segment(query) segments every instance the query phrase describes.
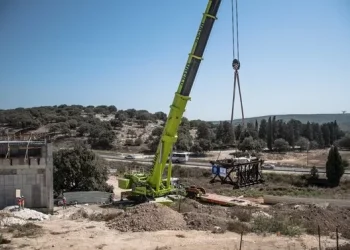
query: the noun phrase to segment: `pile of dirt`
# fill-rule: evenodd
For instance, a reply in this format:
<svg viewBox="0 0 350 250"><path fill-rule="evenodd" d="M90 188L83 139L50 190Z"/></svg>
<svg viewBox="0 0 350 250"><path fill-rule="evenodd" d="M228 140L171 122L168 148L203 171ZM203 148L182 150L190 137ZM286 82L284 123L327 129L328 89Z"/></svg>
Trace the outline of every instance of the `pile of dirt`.
<svg viewBox="0 0 350 250"><path fill-rule="evenodd" d="M302 205L302 208L295 209L295 206L284 205L284 206L279 205L277 213L284 215L289 218L296 221L300 221L306 229L309 234L318 234L318 226L320 226L321 234L325 235L329 235L335 232L338 226L339 233L341 233L344 238L350 239L349 227L350 223L350 209L348 208L337 207L333 206L323 207L311 204L313 205Z"/></svg>
<svg viewBox="0 0 350 250"><path fill-rule="evenodd" d="M220 227L224 231L228 230L232 231L232 227L236 228L244 222L248 222L251 220L253 208L243 207L226 207L215 205L206 204L202 204L197 201L190 199L185 199L179 203L175 203L170 206L176 211L180 211L183 215L189 229L198 230L212 230L216 227Z"/></svg>
<svg viewBox="0 0 350 250"><path fill-rule="evenodd" d="M135 232L148 231L171 230L177 230L186 229L186 223L183 218L183 216L179 213L166 206L160 204L154 203L145 203L128 209L123 213L118 216L107 222L107 226L112 229L115 229L124 232L131 231Z"/></svg>
<svg viewBox="0 0 350 250"><path fill-rule="evenodd" d="M89 211L85 208L79 208L79 209L70 214L69 219L74 220L82 219L90 217L89 216Z"/></svg>
<svg viewBox="0 0 350 250"><path fill-rule="evenodd" d="M350 248L350 244L347 244L339 246L339 248L335 247L327 247L326 250L349 250Z"/></svg>
<svg viewBox="0 0 350 250"><path fill-rule="evenodd" d="M225 231L227 229L228 225L228 223L232 220L221 217L218 217L204 213L202 213L188 212L183 214L185 220L189 228L189 229L196 230L206 231L209 230L213 230L213 228L217 226L221 228L221 229Z"/></svg>
<svg viewBox="0 0 350 250"><path fill-rule="evenodd" d="M227 218L231 216L231 210L228 208L215 205L208 205L202 204L195 200L191 199L185 199L180 202L180 205L179 203L175 203L170 206L175 210L181 213L195 212L193 213L201 213L214 216L217 217Z"/></svg>

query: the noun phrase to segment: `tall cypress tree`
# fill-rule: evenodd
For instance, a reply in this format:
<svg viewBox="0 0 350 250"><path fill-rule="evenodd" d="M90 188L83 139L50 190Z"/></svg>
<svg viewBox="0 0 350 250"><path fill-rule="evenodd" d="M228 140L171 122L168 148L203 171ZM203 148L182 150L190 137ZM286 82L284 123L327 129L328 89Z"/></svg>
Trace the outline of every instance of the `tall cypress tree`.
<svg viewBox="0 0 350 250"><path fill-rule="evenodd" d="M259 138L264 140L265 142L267 138L267 132L268 128L267 121L264 119L262 119L260 123L259 132Z"/></svg>
<svg viewBox="0 0 350 250"><path fill-rule="evenodd" d="M337 147L336 146L332 146L329 151L328 159L326 165L326 173L329 184L333 186L338 186L341 178L343 176L344 172L344 166L342 163L342 159Z"/></svg>
<svg viewBox="0 0 350 250"><path fill-rule="evenodd" d="M269 150L272 150L272 146L273 142L272 134L273 130L272 129L272 123L271 118L270 116L268 120L267 131L267 148L268 146Z"/></svg>

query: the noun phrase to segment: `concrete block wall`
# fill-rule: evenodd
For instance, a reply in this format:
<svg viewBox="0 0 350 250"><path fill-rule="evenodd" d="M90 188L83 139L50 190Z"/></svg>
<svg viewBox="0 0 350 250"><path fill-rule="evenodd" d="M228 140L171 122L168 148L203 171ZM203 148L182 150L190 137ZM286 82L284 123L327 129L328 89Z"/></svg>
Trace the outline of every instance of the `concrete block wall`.
<svg viewBox="0 0 350 250"><path fill-rule="evenodd" d="M16 205L16 189L20 189L22 194L25 198L25 207L46 207L45 195L46 191L45 172L45 168L39 169L22 169L18 168L13 170L17 171L14 173L13 171L3 174L1 174L5 172L0 170L0 208L7 206Z"/></svg>
<svg viewBox="0 0 350 250"><path fill-rule="evenodd" d="M25 207L32 208L38 208L46 210L48 212L53 212L53 175L52 152L51 144L47 144L44 156L46 157L40 159L40 164L37 163L36 159L31 161L31 166L24 162L24 159L18 158L12 158L12 166L7 158L0 160L0 209L1 209L7 206L16 205L16 189L20 189L22 194L25 198Z"/></svg>

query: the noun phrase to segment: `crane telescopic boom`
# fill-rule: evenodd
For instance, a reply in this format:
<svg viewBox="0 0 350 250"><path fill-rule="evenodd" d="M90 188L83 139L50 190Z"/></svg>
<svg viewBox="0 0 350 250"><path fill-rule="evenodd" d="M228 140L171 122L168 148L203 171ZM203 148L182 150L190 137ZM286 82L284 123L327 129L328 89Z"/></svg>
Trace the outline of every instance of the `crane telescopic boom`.
<svg viewBox="0 0 350 250"><path fill-rule="evenodd" d="M165 126L154 158L153 165L150 175L142 177L141 175L128 175L132 183L132 190L133 194L138 195L157 197L163 196L170 193L173 189L171 183L172 161L167 162L170 154L171 154L173 147L177 140L177 135L178 129L183 117L187 103L190 99L190 93L196 77L212 28L216 18L217 13L221 3L221 0L209 0L198 30L193 46L188 58L178 89L175 94ZM163 181L162 177L166 166L168 166L167 179Z"/></svg>

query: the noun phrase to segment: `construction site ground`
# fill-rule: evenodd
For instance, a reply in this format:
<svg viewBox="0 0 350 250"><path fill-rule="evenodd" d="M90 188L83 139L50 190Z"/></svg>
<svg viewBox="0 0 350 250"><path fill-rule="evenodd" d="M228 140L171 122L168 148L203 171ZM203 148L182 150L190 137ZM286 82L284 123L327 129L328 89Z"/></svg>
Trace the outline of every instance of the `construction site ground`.
<svg viewBox="0 0 350 250"><path fill-rule="evenodd" d="M276 229L266 227L263 220L271 220L282 207L277 206L263 211L259 209L245 209L237 207L230 208L206 206L192 200L185 200L181 205L179 214L177 204L171 208L156 204L143 204L125 211L112 207L102 208L98 205L80 206L71 206L64 210L62 207L57 207L54 214L49 219L35 222L30 222L26 225L22 225L22 229L18 227L2 228L3 239L10 239L10 243L1 245L0 249L106 249L123 249L127 250L138 249L189 249L239 249L241 230L247 230L243 236L242 249L312 249L318 246L318 235L308 235L304 232L298 236L284 236L285 230L293 231L294 224L288 229L277 223L270 225ZM283 209L283 215L304 217L308 222L320 222L322 231L321 244L323 248L336 246L334 232L337 223L343 222L340 226L340 232L344 232L349 223L350 213L349 209L346 213L336 208L300 207L296 208L290 206ZM254 225L260 225L261 229L273 232L250 233ZM213 233L214 226L219 226L224 232ZM347 244L348 240L342 236L339 243L343 245ZM266 218L258 223L253 224L248 220L260 220Z"/></svg>
<svg viewBox="0 0 350 250"><path fill-rule="evenodd" d="M253 249L316 249L318 245L318 225L322 231L321 243L322 249L335 249L336 241L335 233L337 226L340 234L340 245L350 244L349 226L350 222L350 209L327 205L279 204L271 206L241 207L225 207L202 204L189 198L179 203L175 202L172 206L168 207L156 204L148 203L125 209L121 209L115 206L86 205L70 206L65 210L61 207L56 207L54 215L39 221L30 221L20 226L8 226L1 229L2 238L7 244L0 245L0 249L115 249L164 249L239 249L240 239L240 233L244 232L242 250ZM232 190L229 186L218 184L209 184L204 172L192 168L192 172L182 172L176 174L188 176L181 179L186 182L196 183L206 187L208 191L220 193L225 190ZM120 193L115 176L111 176L109 182L115 187L114 191L118 197ZM249 200L258 204L263 201L261 197L244 196ZM264 184L244 189L258 189L269 184ZM5 217L0 215L0 220L12 216L8 214ZM17 222L19 218L7 221ZM279 181L271 180L278 185Z"/></svg>

